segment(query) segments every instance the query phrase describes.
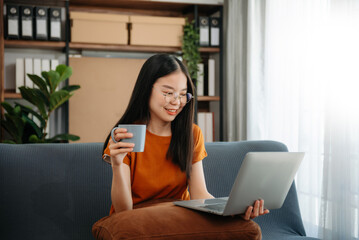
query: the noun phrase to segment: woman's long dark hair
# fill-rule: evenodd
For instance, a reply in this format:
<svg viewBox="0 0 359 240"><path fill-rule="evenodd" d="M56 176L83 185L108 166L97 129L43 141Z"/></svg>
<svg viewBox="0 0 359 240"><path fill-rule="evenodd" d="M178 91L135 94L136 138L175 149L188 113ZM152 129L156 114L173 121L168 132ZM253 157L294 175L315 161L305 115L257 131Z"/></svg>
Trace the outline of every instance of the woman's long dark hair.
<svg viewBox="0 0 359 240"><path fill-rule="evenodd" d="M144 64L141 69L138 77L127 108L120 120L114 125L123 124L141 123L148 124L150 120L149 102L153 85L158 79L179 70L184 73L187 79L187 91L193 95L194 91L194 87L187 69L181 61L175 57L167 54L158 54L149 58ZM187 178L189 179L192 164L193 152L193 132L192 128L194 113L194 101L191 101L186 104L182 110L171 123L171 127L172 135L170 145L167 152L167 158L172 160L172 162L180 167L181 171L186 171ZM103 151L107 147L110 136L110 133L107 137L103 147Z"/></svg>

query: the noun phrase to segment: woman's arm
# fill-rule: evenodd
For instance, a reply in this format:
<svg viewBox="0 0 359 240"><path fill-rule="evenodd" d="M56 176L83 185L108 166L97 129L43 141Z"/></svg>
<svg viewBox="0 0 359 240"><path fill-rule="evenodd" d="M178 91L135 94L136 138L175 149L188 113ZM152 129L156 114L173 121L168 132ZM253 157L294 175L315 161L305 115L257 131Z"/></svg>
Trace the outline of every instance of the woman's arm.
<svg viewBox="0 0 359 240"><path fill-rule="evenodd" d="M126 138L131 138L133 134L129 133L128 134L126 129L121 128L115 130L115 139L119 142L114 143L110 137L109 143L109 147L111 159L111 163L113 172L112 184L111 189L111 198L112 202L115 212L119 212L132 209L133 205L131 189L131 175L130 168L127 164L123 163L123 159L124 159L127 153L133 151L134 144L121 142L120 140Z"/></svg>
<svg viewBox="0 0 359 240"><path fill-rule="evenodd" d="M129 210L133 208L133 205L131 193L130 172L130 167L126 164L123 163L119 165L112 165L113 173L111 192L111 198L113 206L115 210L115 212L121 212L119 211Z"/></svg>
<svg viewBox="0 0 359 240"><path fill-rule="evenodd" d="M198 161L192 165L192 169L189 182L189 186L190 198L193 199L203 199L214 198L207 190L203 169L202 161Z"/></svg>

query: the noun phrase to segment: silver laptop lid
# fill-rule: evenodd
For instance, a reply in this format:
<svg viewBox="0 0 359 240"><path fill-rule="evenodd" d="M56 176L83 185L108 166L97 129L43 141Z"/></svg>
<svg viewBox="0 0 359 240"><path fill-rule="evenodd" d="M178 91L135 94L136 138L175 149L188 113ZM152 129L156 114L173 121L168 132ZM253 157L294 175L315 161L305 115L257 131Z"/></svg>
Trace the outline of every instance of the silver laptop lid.
<svg viewBox="0 0 359 240"><path fill-rule="evenodd" d="M304 152L248 152L244 159L229 196L227 204L222 215L233 215L245 212L245 211L249 205L243 204L244 203L254 203L255 200L264 199L264 204L266 209L276 209L282 206L292 183L295 175L304 156Z"/></svg>

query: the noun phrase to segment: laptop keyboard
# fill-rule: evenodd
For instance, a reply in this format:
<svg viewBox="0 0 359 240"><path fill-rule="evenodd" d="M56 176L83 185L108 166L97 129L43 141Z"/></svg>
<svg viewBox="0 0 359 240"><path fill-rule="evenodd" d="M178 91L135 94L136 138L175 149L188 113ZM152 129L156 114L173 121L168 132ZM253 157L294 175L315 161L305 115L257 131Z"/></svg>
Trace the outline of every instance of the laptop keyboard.
<svg viewBox="0 0 359 240"><path fill-rule="evenodd" d="M212 204L200 206L206 209L213 210L219 212L223 212L226 205L226 203L221 203L217 204Z"/></svg>

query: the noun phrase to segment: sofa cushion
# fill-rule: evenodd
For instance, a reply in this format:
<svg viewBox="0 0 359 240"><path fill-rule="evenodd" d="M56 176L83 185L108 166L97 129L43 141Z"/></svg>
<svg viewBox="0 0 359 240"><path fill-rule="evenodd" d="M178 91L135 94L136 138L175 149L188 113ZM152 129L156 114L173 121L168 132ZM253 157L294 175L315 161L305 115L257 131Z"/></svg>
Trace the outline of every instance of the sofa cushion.
<svg viewBox="0 0 359 240"><path fill-rule="evenodd" d="M261 239L261 232L259 227L255 222L243 220L240 216L230 217L225 217L191 210L173 205L172 200L158 200L135 206L133 210L123 211L101 219L93 225L92 232L96 239L110 240L119 239L173 239L177 240L184 239Z"/></svg>
<svg viewBox="0 0 359 240"><path fill-rule="evenodd" d="M94 222L107 214L111 205L111 192L112 168L101 159L103 143L80 143L62 144L0 144L0 225L1 239L46 239L57 240L92 239L91 228Z"/></svg>

